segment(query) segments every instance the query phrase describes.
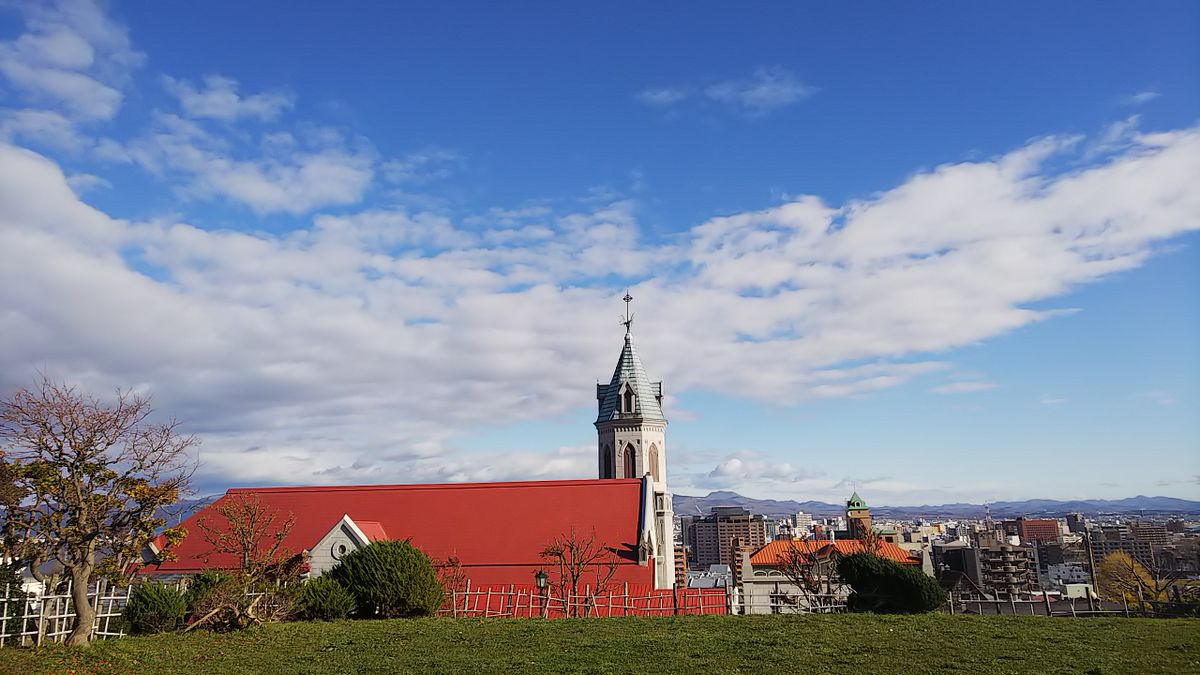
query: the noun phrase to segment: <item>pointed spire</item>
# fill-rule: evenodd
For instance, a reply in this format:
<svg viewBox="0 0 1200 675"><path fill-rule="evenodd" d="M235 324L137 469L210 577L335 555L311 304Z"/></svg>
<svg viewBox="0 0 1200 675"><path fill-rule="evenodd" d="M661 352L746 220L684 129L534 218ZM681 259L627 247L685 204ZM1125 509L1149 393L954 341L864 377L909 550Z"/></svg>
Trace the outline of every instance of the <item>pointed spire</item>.
<svg viewBox="0 0 1200 675"><path fill-rule="evenodd" d="M631 339L631 327L633 319L629 306L632 296L627 292L623 300L626 304L626 314L622 323L626 328L625 341L612 378L607 387L597 385L597 396L599 404L598 422L626 417L639 417L645 419L665 420L661 407L662 388L660 382L650 382Z"/></svg>

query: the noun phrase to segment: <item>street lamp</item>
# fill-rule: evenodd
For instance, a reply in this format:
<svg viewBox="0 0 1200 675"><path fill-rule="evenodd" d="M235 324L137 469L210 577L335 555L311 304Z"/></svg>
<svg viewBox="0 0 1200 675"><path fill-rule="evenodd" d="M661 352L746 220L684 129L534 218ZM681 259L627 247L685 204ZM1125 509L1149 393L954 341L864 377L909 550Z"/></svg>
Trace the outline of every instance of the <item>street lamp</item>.
<svg viewBox="0 0 1200 675"><path fill-rule="evenodd" d="M535 583L538 589L542 599L541 615L545 619L548 615L548 605L547 601L548 583L548 575L544 569L539 569L534 575Z"/></svg>

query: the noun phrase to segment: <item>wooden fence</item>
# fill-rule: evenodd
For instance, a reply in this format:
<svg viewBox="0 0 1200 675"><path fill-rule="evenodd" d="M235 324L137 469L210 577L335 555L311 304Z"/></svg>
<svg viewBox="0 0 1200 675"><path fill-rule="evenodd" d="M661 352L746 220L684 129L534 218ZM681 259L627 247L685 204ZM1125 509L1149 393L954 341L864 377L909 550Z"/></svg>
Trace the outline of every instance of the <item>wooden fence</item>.
<svg viewBox="0 0 1200 675"><path fill-rule="evenodd" d="M1052 616L1069 617L1108 616L1169 618L1189 615L1197 610L1195 606L1187 603L1167 602L1129 602L1123 598L1119 601L1103 601L1093 598L1068 598L1053 600L1044 595L1041 599L1007 599L1001 600L957 598L951 595L944 609L951 614Z"/></svg>
<svg viewBox="0 0 1200 675"><path fill-rule="evenodd" d="M11 587L6 589L0 601L0 647L40 645L50 642L61 642L66 639L75 616L69 581L64 592L26 594ZM133 590L129 587L112 588L100 580L89 589L88 597L97 614L92 629L94 638L118 637L125 634L120 616Z"/></svg>
<svg viewBox="0 0 1200 675"><path fill-rule="evenodd" d="M673 589L656 589L625 584L596 592L586 586L579 592L562 595L559 589L512 585L471 588L469 584L465 590L451 592L448 605L440 614L456 617L519 618L537 618L688 615L703 614L730 614L729 597L724 589L677 588Z"/></svg>

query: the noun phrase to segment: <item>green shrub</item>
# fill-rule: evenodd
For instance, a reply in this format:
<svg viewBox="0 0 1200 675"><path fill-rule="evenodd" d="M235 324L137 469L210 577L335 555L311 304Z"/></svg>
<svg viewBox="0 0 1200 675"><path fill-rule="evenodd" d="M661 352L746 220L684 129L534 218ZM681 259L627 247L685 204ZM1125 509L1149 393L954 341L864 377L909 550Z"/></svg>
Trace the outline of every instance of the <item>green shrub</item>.
<svg viewBox="0 0 1200 675"><path fill-rule="evenodd" d="M229 573L216 570L208 569L193 576L189 581L185 595L189 615L194 619L198 618L196 614L196 610L221 582L230 578Z"/></svg>
<svg viewBox="0 0 1200 675"><path fill-rule="evenodd" d="M431 615L442 605L445 595L430 557L407 541L379 541L345 555L338 564L327 574L351 592L354 598L357 616L387 618Z"/></svg>
<svg viewBox="0 0 1200 675"><path fill-rule="evenodd" d="M355 600L352 594L332 577L325 575L307 581L300 588L297 599L297 612L300 618L308 620L334 620L347 618L354 610Z"/></svg>
<svg viewBox="0 0 1200 675"><path fill-rule="evenodd" d="M24 590L24 580L20 572L22 565L16 561L9 564L0 565L0 598L9 597L6 610L8 618L6 626L9 634L18 634L24 630L26 603L20 600L30 597ZM0 602L0 611L5 611L5 604Z"/></svg>
<svg viewBox="0 0 1200 675"><path fill-rule="evenodd" d="M848 608L852 611L865 611L881 613L915 613L931 611L940 607L945 601L945 593L936 580L924 574L919 567L900 563L871 553L855 553L839 559L836 565L837 575L853 589L847 601Z"/></svg>
<svg viewBox="0 0 1200 675"><path fill-rule="evenodd" d="M173 631L179 627L187 612L187 602L183 592L174 587L156 583L144 583L135 587L123 611L122 616L133 634L150 634Z"/></svg>

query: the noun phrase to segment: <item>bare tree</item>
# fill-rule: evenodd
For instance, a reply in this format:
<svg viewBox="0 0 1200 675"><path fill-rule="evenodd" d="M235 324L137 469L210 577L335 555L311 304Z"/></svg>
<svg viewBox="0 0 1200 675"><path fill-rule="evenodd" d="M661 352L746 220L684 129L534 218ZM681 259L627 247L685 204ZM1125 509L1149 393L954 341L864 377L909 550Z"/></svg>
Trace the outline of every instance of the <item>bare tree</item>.
<svg viewBox="0 0 1200 675"><path fill-rule="evenodd" d="M207 564L213 555L231 555L238 561L239 567L236 571L246 585L268 578L279 576L293 565L288 565L293 557L282 544L295 524L294 513L281 519L282 513L263 504L258 495L235 494L214 506L215 517L204 515L197 519L197 524L210 549L201 555Z"/></svg>
<svg viewBox="0 0 1200 675"><path fill-rule="evenodd" d="M459 558L455 555L451 555L443 561L434 561L434 568L439 581L446 593L446 603L453 603L454 593L466 591L468 578Z"/></svg>
<svg viewBox="0 0 1200 675"><path fill-rule="evenodd" d="M829 555L821 556L821 546L807 547L794 540L790 544L780 555L778 561L778 569L792 584L798 591L795 600L788 594L780 594L778 600L787 604L798 605L802 602L805 607L820 611L835 604L835 594L837 583L833 556Z"/></svg>
<svg viewBox="0 0 1200 675"><path fill-rule="evenodd" d="M43 377L39 386L20 389L0 403L0 437L14 490L5 505L2 530L7 549L29 566L36 579L45 580L39 567L50 560L61 564L71 581L75 617L66 644L81 646L89 641L96 613L88 599L88 588L99 575L120 578L141 562L140 551L166 523L160 509L177 501L186 487L194 466L187 453L196 438L178 433L178 422L151 423L152 408L147 398L119 389L113 402L106 403ZM175 527L162 531L171 540L178 540L184 532Z"/></svg>
<svg viewBox="0 0 1200 675"><path fill-rule="evenodd" d="M569 532L555 537L541 552L541 557L555 563L558 569L557 586L563 598L568 615L577 616L589 614L594 597L603 594L616 572L619 561L614 550L598 540L595 530L586 536L581 536L573 526ZM585 588L586 595L581 606L573 600L580 596L581 585Z"/></svg>

